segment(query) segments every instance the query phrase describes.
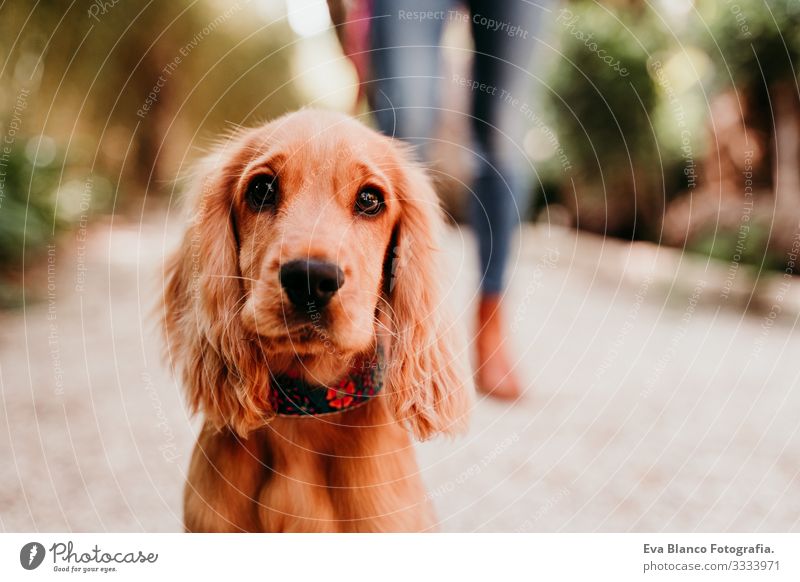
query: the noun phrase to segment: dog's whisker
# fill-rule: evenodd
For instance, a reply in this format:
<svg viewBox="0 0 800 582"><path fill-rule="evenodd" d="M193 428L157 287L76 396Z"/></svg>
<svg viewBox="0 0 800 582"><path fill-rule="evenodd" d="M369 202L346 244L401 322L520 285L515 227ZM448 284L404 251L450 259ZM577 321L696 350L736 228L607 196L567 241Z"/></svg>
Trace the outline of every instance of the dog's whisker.
<svg viewBox="0 0 800 582"><path fill-rule="evenodd" d="M393 307L390 302L386 300L386 299L379 295L378 300L380 301L376 305L376 309L381 309L381 305L385 306L388 311L380 311L383 313L389 318L392 323L394 323L395 315L396 315Z"/></svg>
<svg viewBox="0 0 800 582"><path fill-rule="evenodd" d="M236 279L245 280L253 282L258 282L261 280L259 279L249 277L232 275L221 275L209 274L205 277L209 278Z"/></svg>
<svg viewBox="0 0 800 582"><path fill-rule="evenodd" d="M246 304L247 296L244 295L237 299L236 303L232 307L230 315L225 322L223 328L226 333L229 327L233 325L234 320L240 315Z"/></svg>
<svg viewBox="0 0 800 582"><path fill-rule="evenodd" d="M387 318L389 324L394 325L395 322L393 317L392 314L386 311L379 306L376 306L375 311L383 315Z"/></svg>

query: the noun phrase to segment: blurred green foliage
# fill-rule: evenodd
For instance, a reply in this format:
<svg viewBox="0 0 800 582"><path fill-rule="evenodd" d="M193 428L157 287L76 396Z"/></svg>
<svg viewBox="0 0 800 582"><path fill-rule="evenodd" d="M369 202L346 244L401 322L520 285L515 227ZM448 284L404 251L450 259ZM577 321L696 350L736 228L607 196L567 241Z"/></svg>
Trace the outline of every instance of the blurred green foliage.
<svg viewBox="0 0 800 582"><path fill-rule="evenodd" d="M653 129L653 113L658 100L658 91L648 67L650 56L666 44L663 29L650 11L619 11L588 1L569 3L558 12L555 22L559 28L561 57L551 75L551 114L564 149L576 169L575 183L579 198L573 208L580 226L591 230L628 237L652 236L658 225L657 219L661 212L663 187L658 183L661 151Z"/></svg>
<svg viewBox="0 0 800 582"><path fill-rule="evenodd" d="M24 147L11 147L7 142L0 147L0 306L16 304L20 297L17 290L17 280L20 268L43 252L47 244L52 242L60 222L55 215L53 197L59 180L59 164L54 162L41 166L35 166ZM5 123L1 126L5 128L10 124Z"/></svg>
<svg viewBox="0 0 800 582"><path fill-rule="evenodd" d="M710 25L708 29L696 25L695 35L717 64L717 74L715 81L718 88L734 86L768 86L780 80L793 80L798 72L796 68L800 55L800 3L796 0L737 0L733 2L713 2L706 0L698 4L699 12Z"/></svg>
<svg viewBox="0 0 800 582"><path fill-rule="evenodd" d="M746 228L740 229L729 223L720 226L710 221L696 225L696 235L687 241L688 249L728 261L740 251L743 262L763 268L784 269L787 265L788 253L800 214L800 192L796 191L799 183L800 152L793 144L800 136L800 112L797 89L800 55L800 2L793 0L741 0L721 2L703 0L697 4L700 16L692 30L694 41L707 53L714 64L715 74L709 86L710 93L735 92L748 149L763 150L760 166L753 169L756 190L754 211Z"/></svg>
<svg viewBox="0 0 800 582"><path fill-rule="evenodd" d="M774 158L774 85L783 81L796 88L800 50L800 3L796 0L755 0L636 3L596 2L592 0L577 0L565 3L556 15L558 46L564 57L554 60L550 77L549 119L574 170L565 174L554 159L540 168L550 188L547 198L558 200L574 213L578 227L606 234L663 242L665 218L674 202L688 199L695 209L691 224L671 224L672 231L691 233L680 244L690 250L727 261L741 254L741 262L780 269L785 259L785 226L774 225L771 198L777 178L769 176ZM749 125L750 150L762 143L764 152L755 168L756 208L740 237L744 184L740 166L721 169L731 173L717 183L710 183L706 157L728 147L742 149L737 136L716 135L710 117L716 95L735 89L740 110L732 112ZM796 119L782 119L779 123L796 124ZM719 192L732 183L736 190Z"/></svg>
<svg viewBox="0 0 800 582"><path fill-rule="evenodd" d="M651 154L649 115L656 101L656 89L647 67L648 57L654 50L663 46L663 35L646 12L640 14L611 11L593 2L582 2L562 9L555 21L563 28L561 38L562 59L552 82L553 95L558 101L559 134L570 147L572 159L586 168L595 165L602 167L627 163L628 158L644 148L643 154Z"/></svg>
<svg viewBox="0 0 800 582"><path fill-rule="evenodd" d="M37 251L51 241L58 221L54 214L54 195L58 182L60 169L56 163L49 164L45 167L35 167L22 148L11 148L10 153L5 159L2 169L4 175L2 206L0 206L0 265L9 268L19 267L25 259L25 251Z"/></svg>

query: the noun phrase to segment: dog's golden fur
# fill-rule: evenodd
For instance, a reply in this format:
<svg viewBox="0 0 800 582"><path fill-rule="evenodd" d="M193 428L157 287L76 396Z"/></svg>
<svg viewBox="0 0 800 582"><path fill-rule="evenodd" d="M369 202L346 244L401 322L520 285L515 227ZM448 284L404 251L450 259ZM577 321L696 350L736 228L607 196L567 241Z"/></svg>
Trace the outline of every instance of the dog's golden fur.
<svg viewBox="0 0 800 582"><path fill-rule="evenodd" d="M168 266L164 313L168 358L180 371L192 409L203 414L204 425L192 458L185 496L185 525L188 531L421 531L436 526L416 467L410 434L421 439L462 429L468 408L468 378L458 337L447 318L436 263L437 238L442 224L437 198L425 173L413 163L404 147L345 116L304 109L257 128L237 131L200 164L189 193L193 215L180 248ZM296 370L308 381L328 385L344 375L352 363L374 352L377 343L384 345L386 386L381 395L362 407L336 414L312 417L277 417L271 409L268 391L270 375ZM346 280L325 310L325 318L312 324L306 314L292 312L279 283L278 270L285 262L305 257L337 263ZM244 200L248 182L260 172L279 176L278 202L268 211L255 212ZM386 209L378 216L366 217L354 212L354 198L365 186L383 193Z"/></svg>

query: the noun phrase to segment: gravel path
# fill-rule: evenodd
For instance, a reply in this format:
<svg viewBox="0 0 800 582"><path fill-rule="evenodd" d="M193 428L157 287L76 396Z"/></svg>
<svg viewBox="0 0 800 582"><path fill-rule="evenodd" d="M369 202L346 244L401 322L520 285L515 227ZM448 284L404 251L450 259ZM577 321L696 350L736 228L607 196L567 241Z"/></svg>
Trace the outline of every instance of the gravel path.
<svg viewBox="0 0 800 582"><path fill-rule="evenodd" d="M469 436L453 441L439 440L419 446L419 461L445 531L800 531L800 393L798 389L800 338L793 331L800 308L800 280L775 276L759 279L759 298L750 298L746 269L687 257L649 245L632 245L540 226L524 230L506 304L521 375L531 382L524 400L512 405L478 400ZM20 312L0 314L0 462L0 530L179 531L181 490L197 423L188 417L177 385L163 366L153 313L163 250L174 246L180 228L156 213L142 223L92 224L86 243L74 237L59 244L50 256L51 271L33 275L28 285L46 292ZM454 229L448 242L452 298L470 321L477 279L472 238Z"/></svg>

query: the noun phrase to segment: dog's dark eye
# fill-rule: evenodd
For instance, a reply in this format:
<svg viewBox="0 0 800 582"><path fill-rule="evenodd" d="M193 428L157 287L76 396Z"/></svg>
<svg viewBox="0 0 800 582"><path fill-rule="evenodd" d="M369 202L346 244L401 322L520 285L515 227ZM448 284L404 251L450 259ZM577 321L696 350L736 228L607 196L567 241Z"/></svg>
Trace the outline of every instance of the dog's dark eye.
<svg viewBox="0 0 800 582"><path fill-rule="evenodd" d="M246 199L249 206L256 212L261 211L265 207L275 205L277 198L279 183L278 177L270 174L262 174L254 177L247 186L246 195Z"/></svg>
<svg viewBox="0 0 800 582"><path fill-rule="evenodd" d="M373 216L378 214L384 209L384 200L382 195L377 191L373 189L367 188L358 193L355 205L356 211L364 215Z"/></svg>

